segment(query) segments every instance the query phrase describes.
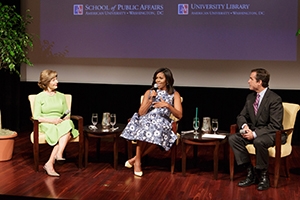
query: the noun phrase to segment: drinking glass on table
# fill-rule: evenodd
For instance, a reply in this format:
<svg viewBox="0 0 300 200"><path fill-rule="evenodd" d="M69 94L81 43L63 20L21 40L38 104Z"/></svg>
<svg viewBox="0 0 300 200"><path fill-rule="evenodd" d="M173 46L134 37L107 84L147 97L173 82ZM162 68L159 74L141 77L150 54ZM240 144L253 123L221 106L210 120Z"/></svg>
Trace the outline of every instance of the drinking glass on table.
<svg viewBox="0 0 300 200"><path fill-rule="evenodd" d="M212 129L214 132L215 135L218 129L218 119L212 119Z"/></svg>
<svg viewBox="0 0 300 200"><path fill-rule="evenodd" d="M110 125L113 127L110 129L114 129L114 125L116 124L116 114L110 114Z"/></svg>
<svg viewBox="0 0 300 200"><path fill-rule="evenodd" d="M93 125L93 128L96 129L97 129L96 125L98 124L98 114L96 113L92 113L92 116L91 121Z"/></svg>
<svg viewBox="0 0 300 200"><path fill-rule="evenodd" d="M199 125L199 118L193 118L193 122L194 134L196 136L198 136L199 132L198 133Z"/></svg>

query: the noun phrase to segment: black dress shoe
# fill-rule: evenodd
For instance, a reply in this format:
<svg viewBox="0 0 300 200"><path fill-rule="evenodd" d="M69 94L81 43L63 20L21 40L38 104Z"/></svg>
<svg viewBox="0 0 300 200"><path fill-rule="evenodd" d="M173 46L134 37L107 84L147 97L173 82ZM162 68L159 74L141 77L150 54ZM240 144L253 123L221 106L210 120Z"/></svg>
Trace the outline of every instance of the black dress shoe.
<svg viewBox="0 0 300 200"><path fill-rule="evenodd" d="M238 185L238 186L242 187L246 187L256 183L257 181L255 172L253 166L249 166L247 169L248 174L247 175L246 179L239 182Z"/></svg>
<svg viewBox="0 0 300 200"><path fill-rule="evenodd" d="M246 179L239 182L238 185L238 186L242 187L246 187L254 184L256 183L255 177L254 179L251 179L247 177Z"/></svg>
<svg viewBox="0 0 300 200"><path fill-rule="evenodd" d="M270 186L270 182L267 170L261 170L259 182L257 188L257 190L263 191L261 190L267 190Z"/></svg>

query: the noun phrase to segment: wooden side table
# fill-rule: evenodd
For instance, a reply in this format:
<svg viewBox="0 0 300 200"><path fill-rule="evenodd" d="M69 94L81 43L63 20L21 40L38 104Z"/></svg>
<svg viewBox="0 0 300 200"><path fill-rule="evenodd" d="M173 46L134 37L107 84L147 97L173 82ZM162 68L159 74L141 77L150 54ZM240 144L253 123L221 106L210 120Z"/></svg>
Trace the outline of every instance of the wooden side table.
<svg viewBox="0 0 300 200"><path fill-rule="evenodd" d="M107 129L103 129L100 123L97 125L97 129L90 129L89 126L84 126L85 144L85 160L84 164L86 168L87 167L88 159L88 155L89 139L93 138L97 138L98 139L97 148L97 156L99 155L100 151L100 139L103 138L113 138L114 140L113 146L114 150L114 169L117 169L118 161L118 143L119 137L126 125L124 124L116 124L115 127L119 127L119 128L115 130Z"/></svg>
<svg viewBox="0 0 300 200"><path fill-rule="evenodd" d="M181 135L182 153L182 175L185 176L186 172L186 145L210 146L214 146L213 161L214 159L214 179L217 179L218 175L218 160L219 146L227 143L227 137L228 133L222 131L222 134L224 134L227 136L223 139L209 138L203 138L201 137L203 133L200 133L197 138L196 136L195 138L194 133L186 133ZM198 152L194 152L194 154L196 153Z"/></svg>

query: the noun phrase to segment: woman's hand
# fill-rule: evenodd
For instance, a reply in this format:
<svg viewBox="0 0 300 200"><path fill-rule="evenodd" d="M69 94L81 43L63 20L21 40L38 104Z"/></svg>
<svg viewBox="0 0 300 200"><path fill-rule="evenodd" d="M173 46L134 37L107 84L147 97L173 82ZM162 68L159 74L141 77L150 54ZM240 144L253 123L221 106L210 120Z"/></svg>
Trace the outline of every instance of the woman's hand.
<svg viewBox="0 0 300 200"><path fill-rule="evenodd" d="M62 122L64 120L60 118L57 118L53 120L53 124L57 125L58 124Z"/></svg>
<svg viewBox="0 0 300 200"><path fill-rule="evenodd" d="M182 117L182 108L180 96L178 92L175 92L174 105L174 107L170 104L166 102L165 102L161 97L159 102L153 102L153 107L156 108L162 108L164 107L170 110L170 111L173 115L174 116L178 119L180 120Z"/></svg>
<svg viewBox="0 0 300 200"><path fill-rule="evenodd" d="M154 90L150 90L149 99L150 100L152 101L157 95L157 92Z"/></svg>
<svg viewBox="0 0 300 200"><path fill-rule="evenodd" d="M163 108L164 107L168 108L169 104L166 102L161 98L159 99L161 100L157 102L153 102L153 107L156 108Z"/></svg>
<svg viewBox="0 0 300 200"><path fill-rule="evenodd" d="M147 90L144 95L144 97L138 112L139 116L141 116L147 113L147 112L149 108L153 102L154 97L157 95L156 91L154 90Z"/></svg>
<svg viewBox="0 0 300 200"><path fill-rule="evenodd" d="M38 119L39 122L44 123L48 123L57 125L58 124L62 122L63 121L65 121L63 119L59 118L53 118L55 119L41 117L41 118Z"/></svg>

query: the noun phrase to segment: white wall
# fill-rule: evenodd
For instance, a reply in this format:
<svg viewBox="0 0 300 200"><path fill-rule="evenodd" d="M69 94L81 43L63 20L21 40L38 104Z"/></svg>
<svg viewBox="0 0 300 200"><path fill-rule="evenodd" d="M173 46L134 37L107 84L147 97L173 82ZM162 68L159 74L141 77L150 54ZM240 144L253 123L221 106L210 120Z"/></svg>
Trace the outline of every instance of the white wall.
<svg viewBox="0 0 300 200"><path fill-rule="evenodd" d="M54 57L50 58L43 55L37 37L34 45L34 49L30 54L30 58L34 65L33 67L23 65L21 71L21 81L37 81L39 77L39 73L44 69L53 69L58 71L60 82L85 83L120 84L139 85L150 85L152 81L152 76L155 70L161 67L167 67L172 70L175 80L175 86L206 87L243 88L249 87L247 83L251 69L259 67L265 68L270 72L271 76L270 87L273 89L289 89L296 90L300 89L300 46L300 35L297 43L298 51L297 61L293 62L277 61L218 61L184 60L141 59L66 59ZM34 18L33 22L29 27L29 31L38 35L39 29L39 12L37 6L40 0L21 0L22 11L30 8L30 13Z"/></svg>

